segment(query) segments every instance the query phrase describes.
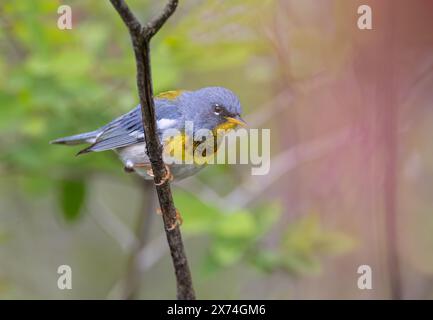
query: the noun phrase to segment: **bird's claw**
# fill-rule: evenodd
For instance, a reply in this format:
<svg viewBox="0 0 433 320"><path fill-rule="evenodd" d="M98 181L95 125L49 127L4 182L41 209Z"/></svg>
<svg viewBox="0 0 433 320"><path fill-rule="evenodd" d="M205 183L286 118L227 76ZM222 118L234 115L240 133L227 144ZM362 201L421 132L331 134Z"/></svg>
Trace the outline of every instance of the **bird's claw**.
<svg viewBox="0 0 433 320"><path fill-rule="evenodd" d="M169 228L167 228L168 231L172 231L173 230L178 226L182 225L183 224L183 220L181 216L179 211L176 208L176 214L175 218L176 218L175 222L172 224L171 224Z"/></svg>
<svg viewBox="0 0 433 320"><path fill-rule="evenodd" d="M170 231L174 230L177 226L181 226L183 224L183 220L178 209L176 209L176 214L175 218L176 218L175 222L168 227L167 230Z"/></svg>
<svg viewBox="0 0 433 320"><path fill-rule="evenodd" d="M127 173L131 173L135 171L134 166L128 163L124 166L124 171Z"/></svg>
<svg viewBox="0 0 433 320"><path fill-rule="evenodd" d="M124 172L128 173L132 173L136 170L126 167L124 167Z"/></svg>
<svg viewBox="0 0 433 320"><path fill-rule="evenodd" d="M175 222L170 225L167 229L168 231L172 231L173 230L178 226L182 225L183 223L183 218L182 218L178 209L174 209L176 210L175 220L176 218ZM162 211L159 207L157 210L156 208L156 212L158 215L162 215Z"/></svg>
<svg viewBox="0 0 433 320"><path fill-rule="evenodd" d="M154 184L157 186L159 186L167 182L167 181L171 181L173 180L173 176L171 173L169 166L166 163L165 165L166 173L164 177L162 178L160 182ZM147 174L152 177L154 177L154 174L152 169L151 168L147 170Z"/></svg>

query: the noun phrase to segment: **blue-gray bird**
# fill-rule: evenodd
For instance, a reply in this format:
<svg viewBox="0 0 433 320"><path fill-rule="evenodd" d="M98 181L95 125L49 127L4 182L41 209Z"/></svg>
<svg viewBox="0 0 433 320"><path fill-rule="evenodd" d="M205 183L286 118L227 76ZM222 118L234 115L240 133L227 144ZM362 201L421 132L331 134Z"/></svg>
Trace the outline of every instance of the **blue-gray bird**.
<svg viewBox="0 0 433 320"><path fill-rule="evenodd" d="M185 123L193 123L193 133L200 129L207 129L217 138L213 141L220 141L217 132L223 132L234 129L245 124L241 117L242 110L238 97L231 91L222 87L207 87L194 91L184 91L180 90L164 92L154 98L158 133L164 146L164 152L168 147L172 149L178 147L179 143L185 149L185 139L193 139L185 129ZM74 145L87 143L91 144L77 154L110 150L114 150L119 156L124 165L125 170L129 172L135 172L146 179L153 179L153 175L148 157L145 150L144 134L142 124L142 118L140 105L97 130L54 140L50 143L57 144ZM180 163L170 164L167 168L171 179L179 180L195 174L203 168L204 164L195 162L189 163L184 162ZM170 142L165 141L165 136L169 129L175 129L179 133L178 137L171 137ZM197 144L193 143L193 150Z"/></svg>

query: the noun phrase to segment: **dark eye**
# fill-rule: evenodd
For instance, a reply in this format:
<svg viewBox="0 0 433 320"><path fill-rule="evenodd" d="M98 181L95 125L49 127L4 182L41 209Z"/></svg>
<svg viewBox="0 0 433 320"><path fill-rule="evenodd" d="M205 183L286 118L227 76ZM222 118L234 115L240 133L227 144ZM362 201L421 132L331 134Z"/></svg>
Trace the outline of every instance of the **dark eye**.
<svg viewBox="0 0 433 320"><path fill-rule="evenodd" d="M223 109L223 107L219 106L221 105L215 104L214 107L214 114L216 115L220 115L222 113Z"/></svg>

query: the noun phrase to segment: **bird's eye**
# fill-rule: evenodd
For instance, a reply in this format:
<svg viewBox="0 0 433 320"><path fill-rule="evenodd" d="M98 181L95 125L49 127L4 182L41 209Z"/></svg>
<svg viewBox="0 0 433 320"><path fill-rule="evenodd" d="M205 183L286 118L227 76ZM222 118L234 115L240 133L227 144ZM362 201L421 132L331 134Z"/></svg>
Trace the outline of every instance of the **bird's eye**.
<svg viewBox="0 0 433 320"><path fill-rule="evenodd" d="M214 106L214 114L216 115L220 115L223 110L223 109L220 105L216 104Z"/></svg>

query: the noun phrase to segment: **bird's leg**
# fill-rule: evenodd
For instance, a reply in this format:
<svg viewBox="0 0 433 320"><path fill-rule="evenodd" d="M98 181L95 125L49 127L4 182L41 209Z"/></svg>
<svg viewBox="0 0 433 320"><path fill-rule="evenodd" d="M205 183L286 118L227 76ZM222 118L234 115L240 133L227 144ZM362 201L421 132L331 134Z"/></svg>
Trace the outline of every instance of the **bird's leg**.
<svg viewBox="0 0 433 320"><path fill-rule="evenodd" d="M127 163L124 167L125 172L126 172L130 173L135 171L135 168L141 168L145 169L147 174L151 177L155 177L150 163L137 163L131 164ZM163 184L168 181L172 181L174 177L173 176L169 167L166 163L165 165L166 173L165 175L160 182L154 184L158 186L159 186Z"/></svg>
<svg viewBox="0 0 433 320"><path fill-rule="evenodd" d="M173 180L173 176L171 173L169 166L166 163L165 165L166 173L165 175L160 182L154 184L158 186L163 184L168 181L172 181ZM147 174L152 177L154 177L153 171L152 168L150 168L147 170Z"/></svg>
<svg viewBox="0 0 433 320"><path fill-rule="evenodd" d="M174 230L177 226L179 226L183 224L183 220L178 209L174 209L176 210L176 214L175 218L176 218L175 222L166 230L170 231Z"/></svg>
<svg viewBox="0 0 433 320"><path fill-rule="evenodd" d="M134 168L134 163L131 161L127 161L124 167L124 171L127 173L131 173L135 171Z"/></svg>
<svg viewBox="0 0 433 320"><path fill-rule="evenodd" d="M180 211L178 209L174 209L176 210L176 215L175 217L176 219L174 223L170 225L170 227L166 230L170 231L174 230L177 226L179 226L183 224L183 219L180 214ZM156 211L156 212L158 215L162 215L162 211L159 207Z"/></svg>
<svg viewBox="0 0 433 320"><path fill-rule="evenodd" d="M134 172L136 168L143 168L149 170L151 170L151 164L147 163L133 163L128 161L124 167L124 171L128 173Z"/></svg>
<svg viewBox="0 0 433 320"><path fill-rule="evenodd" d="M124 171L127 173L131 173L135 171L133 167L128 166L124 166Z"/></svg>

